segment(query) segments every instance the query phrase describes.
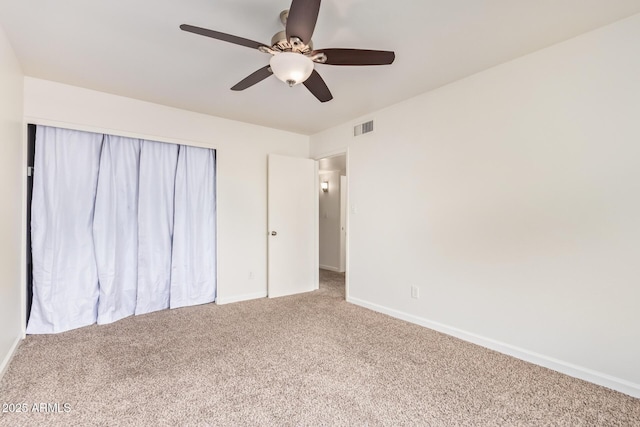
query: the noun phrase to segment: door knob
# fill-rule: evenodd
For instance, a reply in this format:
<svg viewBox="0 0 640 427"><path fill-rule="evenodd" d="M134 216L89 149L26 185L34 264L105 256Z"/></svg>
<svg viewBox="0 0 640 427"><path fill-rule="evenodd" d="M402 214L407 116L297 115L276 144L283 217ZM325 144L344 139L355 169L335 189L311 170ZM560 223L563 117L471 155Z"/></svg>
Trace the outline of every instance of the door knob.
<svg viewBox="0 0 640 427"><path fill-rule="evenodd" d="M272 231L271 234L272 236L276 236L277 234L277 232L276 231Z"/></svg>

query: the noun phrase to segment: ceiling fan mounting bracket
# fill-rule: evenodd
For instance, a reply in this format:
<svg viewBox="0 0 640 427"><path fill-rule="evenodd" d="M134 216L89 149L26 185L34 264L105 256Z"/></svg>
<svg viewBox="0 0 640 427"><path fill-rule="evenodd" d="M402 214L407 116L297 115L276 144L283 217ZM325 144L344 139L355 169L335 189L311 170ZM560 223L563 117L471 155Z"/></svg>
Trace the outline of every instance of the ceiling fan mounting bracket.
<svg viewBox="0 0 640 427"><path fill-rule="evenodd" d="M286 27L287 19L289 14L289 10L287 9L286 9L282 11L281 12L279 16L280 21L284 27Z"/></svg>

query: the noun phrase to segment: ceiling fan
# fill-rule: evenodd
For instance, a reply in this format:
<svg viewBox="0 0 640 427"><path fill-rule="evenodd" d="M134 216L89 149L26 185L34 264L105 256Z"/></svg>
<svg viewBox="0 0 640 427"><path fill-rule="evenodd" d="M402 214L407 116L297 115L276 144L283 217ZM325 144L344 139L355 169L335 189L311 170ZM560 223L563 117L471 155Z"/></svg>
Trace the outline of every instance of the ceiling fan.
<svg viewBox="0 0 640 427"><path fill-rule="evenodd" d="M394 62L395 52L388 51L336 48L314 50L311 38L317 21L321 0L292 0L290 9L281 12L280 19L286 30L277 33L273 36L270 46L244 38L212 30L184 24L179 27L185 31L258 50L272 55L269 65L259 69L232 87L233 91L240 91L248 88L274 74L279 79L291 87L301 83L321 102L330 101L333 97L325 82L314 68L315 64L358 66L371 65L387 65Z"/></svg>

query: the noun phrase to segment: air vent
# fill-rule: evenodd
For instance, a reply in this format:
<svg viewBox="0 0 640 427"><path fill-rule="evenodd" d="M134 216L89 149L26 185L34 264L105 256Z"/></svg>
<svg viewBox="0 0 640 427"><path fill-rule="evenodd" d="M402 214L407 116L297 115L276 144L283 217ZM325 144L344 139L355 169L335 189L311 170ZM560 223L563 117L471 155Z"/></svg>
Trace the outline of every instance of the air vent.
<svg viewBox="0 0 640 427"><path fill-rule="evenodd" d="M373 132L374 128L373 127L373 120L354 126L354 136L360 136L360 135L368 133Z"/></svg>

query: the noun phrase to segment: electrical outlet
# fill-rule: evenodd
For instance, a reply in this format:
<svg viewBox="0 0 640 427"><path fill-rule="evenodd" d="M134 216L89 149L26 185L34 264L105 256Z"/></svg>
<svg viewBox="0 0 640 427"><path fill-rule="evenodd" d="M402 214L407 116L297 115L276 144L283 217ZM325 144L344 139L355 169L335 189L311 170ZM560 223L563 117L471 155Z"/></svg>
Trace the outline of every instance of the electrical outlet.
<svg viewBox="0 0 640 427"><path fill-rule="evenodd" d="M411 287L411 297L414 299L419 299L419 289L417 286L413 285Z"/></svg>
<svg viewBox="0 0 640 427"><path fill-rule="evenodd" d="M255 279L254 278L254 273L253 271L249 271L248 278L251 280Z"/></svg>

